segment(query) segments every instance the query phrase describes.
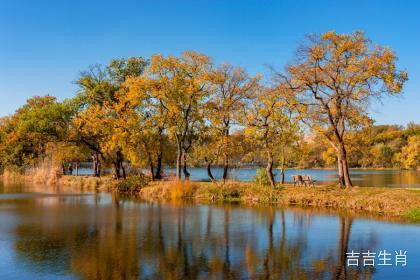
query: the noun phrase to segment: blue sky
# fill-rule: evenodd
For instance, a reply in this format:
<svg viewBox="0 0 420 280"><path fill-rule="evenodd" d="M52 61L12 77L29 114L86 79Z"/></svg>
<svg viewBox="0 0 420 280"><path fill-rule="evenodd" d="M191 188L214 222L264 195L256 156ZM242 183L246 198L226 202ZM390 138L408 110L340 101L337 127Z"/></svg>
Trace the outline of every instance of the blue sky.
<svg viewBox="0 0 420 280"><path fill-rule="evenodd" d="M179 55L183 50L195 49L212 57L216 63L227 62L247 68L250 73L267 73L266 64L280 69L292 59L294 50L307 33L334 30L347 33L356 30L364 30L369 38L376 43L392 47L399 57L398 65L409 72L409 80L405 87L403 96L399 98L385 98L382 104L377 103L371 108L372 116L380 123L406 124L410 121L420 121L420 1L371 1L367 0L337 1L271 1L267 0L183 1L88 1L65 0L51 1L39 0L35 1L7 0L0 2L0 116L12 113L31 96L49 94L57 96L61 99L73 96L78 88L73 83L80 71L92 64L106 64L111 58L135 56L147 57L155 53Z"/></svg>

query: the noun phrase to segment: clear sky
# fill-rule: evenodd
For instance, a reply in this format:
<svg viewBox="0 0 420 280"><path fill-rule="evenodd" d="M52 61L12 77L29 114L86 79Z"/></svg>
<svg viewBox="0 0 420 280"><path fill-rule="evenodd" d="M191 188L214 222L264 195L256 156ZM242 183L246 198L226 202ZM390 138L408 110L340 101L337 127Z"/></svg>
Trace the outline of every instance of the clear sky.
<svg viewBox="0 0 420 280"><path fill-rule="evenodd" d="M105 64L112 58L135 56L147 57L155 53L179 55L183 50L193 49L211 56L216 63L227 62L247 68L250 73L267 73L266 65L271 65L280 69L292 59L294 50L307 33L328 31L347 32L362 30L376 43L389 46L396 52L399 58L398 65L410 73L402 98L385 98L382 104L375 104L370 111L379 124L388 123L405 124L411 121L420 122L420 1L381 0L323 1L226 0L192 1L161 1L157 0L139 1L85 1L68 0L46 1L0 0L0 116L12 113L31 96L49 94L57 96L61 99L73 96L77 89L73 82L80 71L92 64Z"/></svg>

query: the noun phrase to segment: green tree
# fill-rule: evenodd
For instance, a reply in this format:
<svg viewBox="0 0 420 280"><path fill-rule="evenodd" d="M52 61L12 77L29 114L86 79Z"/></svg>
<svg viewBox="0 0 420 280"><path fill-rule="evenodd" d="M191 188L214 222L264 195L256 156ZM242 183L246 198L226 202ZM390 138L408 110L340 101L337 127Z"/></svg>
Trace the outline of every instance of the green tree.
<svg viewBox="0 0 420 280"><path fill-rule="evenodd" d="M73 112L71 107L65 102L61 103L57 101L55 97L47 95L45 96L36 96L31 98L11 116L3 119L1 126L1 136L2 140L1 148L3 166L12 166L23 167L36 164L37 158L41 161L44 159L47 145L52 142L58 142L66 140L68 129L68 125L71 119Z"/></svg>

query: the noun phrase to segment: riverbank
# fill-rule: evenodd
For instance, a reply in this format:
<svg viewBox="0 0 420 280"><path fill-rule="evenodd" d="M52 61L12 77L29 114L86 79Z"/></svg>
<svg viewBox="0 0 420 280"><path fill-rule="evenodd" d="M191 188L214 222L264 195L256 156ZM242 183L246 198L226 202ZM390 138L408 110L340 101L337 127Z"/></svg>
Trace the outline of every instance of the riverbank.
<svg viewBox="0 0 420 280"><path fill-rule="evenodd" d="M268 186L260 186L253 182L247 182L229 181L224 184L220 182L156 181L134 188L129 184L130 180L117 182L108 177L74 176L62 176L53 183L64 190L83 191L97 191L120 192L123 185L123 194L151 201L188 201L214 203L240 203L250 205L266 204L282 206L294 206L323 208L340 211L350 211L378 215L384 217L404 219L414 222L420 222L420 189L361 187L354 187L350 190L340 189L334 186L296 187L288 184L279 186L274 189ZM23 176L14 180L27 183L36 183L27 176Z"/></svg>
<svg viewBox="0 0 420 280"><path fill-rule="evenodd" d="M211 202L237 202L247 204L273 204L281 206L297 205L295 206L325 208L339 210L348 210L361 213L366 213L379 215L385 217L390 217L405 219L415 222L420 222L420 190L396 188L379 188L355 187L349 190L338 189L334 186L296 187L292 185L281 186L274 189L267 186L259 186L254 183L238 182L229 182L223 185L221 183L201 182L153 182L149 185L141 189L138 196L144 199L151 200L169 200L173 201L182 200L187 200Z"/></svg>
<svg viewBox="0 0 420 280"><path fill-rule="evenodd" d="M97 190L110 191L115 184L111 177L105 176L101 177L85 176L79 176L59 175L59 176L47 174L39 174L38 172L33 174L22 174L15 172L8 172L0 175L0 179L5 185L28 184L36 185L41 188L46 186L51 187L51 186L60 187L66 190L73 191L99 191Z"/></svg>

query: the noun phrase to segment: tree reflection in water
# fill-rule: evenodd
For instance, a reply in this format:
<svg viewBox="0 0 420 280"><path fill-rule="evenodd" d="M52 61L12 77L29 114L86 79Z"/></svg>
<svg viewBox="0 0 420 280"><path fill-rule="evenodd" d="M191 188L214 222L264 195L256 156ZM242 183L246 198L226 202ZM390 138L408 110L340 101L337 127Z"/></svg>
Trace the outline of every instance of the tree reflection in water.
<svg viewBox="0 0 420 280"><path fill-rule="evenodd" d="M370 277L374 271L363 269L348 269L346 265L346 252L352 249L361 251L365 248L374 249L375 240L351 240L352 217L344 215L337 216L338 223L334 225L338 233L328 248L317 246L317 236L312 235L313 216L310 212L301 210L286 211L276 208L265 207L245 208L232 205L217 206L175 205L126 201L114 197L111 203L104 203L99 199L94 199L92 204L63 201L48 206L48 211L21 212L33 222L18 225L14 232L16 236L15 248L20 258L32 267L52 269L64 274L74 274L86 279L231 279L365 279ZM334 217L327 217L334 222ZM37 205L42 208L46 205Z"/></svg>

